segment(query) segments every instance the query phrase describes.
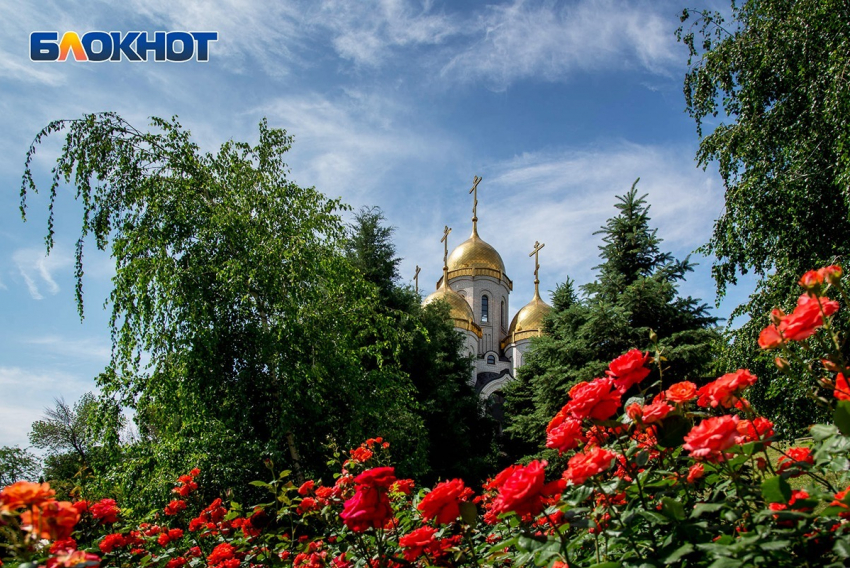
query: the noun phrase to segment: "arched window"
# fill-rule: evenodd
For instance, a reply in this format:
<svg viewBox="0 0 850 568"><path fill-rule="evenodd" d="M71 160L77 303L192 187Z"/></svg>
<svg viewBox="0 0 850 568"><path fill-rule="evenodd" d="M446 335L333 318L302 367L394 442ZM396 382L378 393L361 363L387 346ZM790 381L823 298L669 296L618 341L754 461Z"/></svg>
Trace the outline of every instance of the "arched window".
<svg viewBox="0 0 850 568"><path fill-rule="evenodd" d="M501 304L501 325L503 329L507 329L507 322L506 303L504 299L502 299Z"/></svg>
<svg viewBox="0 0 850 568"><path fill-rule="evenodd" d="M488 296L483 295L481 301L481 322L488 322L489 318L489 305Z"/></svg>
<svg viewBox="0 0 850 568"><path fill-rule="evenodd" d="M487 364L491 365L495 365L496 361L495 355L491 354L487 356Z"/></svg>

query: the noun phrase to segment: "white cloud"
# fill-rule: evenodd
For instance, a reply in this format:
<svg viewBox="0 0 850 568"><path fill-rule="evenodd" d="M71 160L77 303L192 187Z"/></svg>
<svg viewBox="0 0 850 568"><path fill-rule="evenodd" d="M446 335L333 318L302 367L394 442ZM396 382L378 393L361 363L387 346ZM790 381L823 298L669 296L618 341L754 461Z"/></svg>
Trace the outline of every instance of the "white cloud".
<svg viewBox="0 0 850 568"><path fill-rule="evenodd" d="M663 248L684 251L692 250L707 240L714 218L721 212L723 193L718 181L695 167L689 152L670 148L620 142L592 150L569 150L558 153L524 155L495 166L496 174L490 179L490 189L501 206L493 209L494 224L500 228L507 244L506 252L518 255L538 240L547 242L548 263L569 273L584 272L595 262L601 237L592 235L615 213L615 196L624 194L637 177L642 178L637 187L639 195L648 194L647 201L650 205L651 226L658 228Z"/></svg>
<svg viewBox="0 0 850 568"><path fill-rule="evenodd" d="M325 0L316 15L310 18L312 25L328 27L333 35L332 43L338 54L342 57L363 65L376 66L383 62L395 48L422 45L435 45L460 32L460 22L441 13L431 13L431 2L419 3L402 0L374 0L367 2L351 2L343 0Z"/></svg>
<svg viewBox="0 0 850 568"><path fill-rule="evenodd" d="M72 403L88 390L94 390L91 380L83 380L76 376L60 371L27 369L25 368L0 366L0 388L4 394L3 401L15 401L15 404L0 404L0 445L17 445L24 447L28 445L27 435L33 422L39 420L43 414L45 408L52 406L55 398L62 398Z"/></svg>
<svg viewBox="0 0 850 568"><path fill-rule="evenodd" d="M0 49L0 77L10 81L16 80L27 83L35 83L52 87L60 85L65 82L65 77L56 66L45 66L39 67L27 61L27 63L21 63L18 56Z"/></svg>
<svg viewBox="0 0 850 568"><path fill-rule="evenodd" d="M297 135L292 151L293 175L300 185L313 185L331 197L343 196L347 202L356 205L382 203L385 195L398 192L399 188L389 181L401 175L406 165L412 162L426 163L445 160L452 154L453 139L431 127L418 124L418 115L395 99L378 94L347 90L333 97L315 94L277 98L259 110L274 126L283 126Z"/></svg>
<svg viewBox="0 0 850 568"><path fill-rule="evenodd" d="M450 60L442 69L442 76L464 81L486 80L494 89L503 89L517 80L539 77L549 81L563 81L576 71L638 68L654 74L665 74L676 60L673 49L675 45L670 19L658 14L656 5L643 2L624 2L613 0L591 0L565 5L515 0L510 4L492 5L479 16L477 23L477 39Z"/></svg>
<svg viewBox="0 0 850 568"><path fill-rule="evenodd" d="M52 295L58 294L60 288L52 275L55 271L64 269L72 264L71 257L54 250L50 256L45 255L44 250L36 248L24 248L17 250L13 253L12 258L26 284L31 297L36 300L43 299L42 289Z"/></svg>
<svg viewBox="0 0 850 568"><path fill-rule="evenodd" d="M218 31L220 39L211 46L211 57L226 59L231 70L241 72L253 61L260 62L269 75L286 75L294 63L304 63L293 48L305 42L305 31L301 25L302 13L309 8L290 2L239 0L227 0L216 2L207 2L164 0L132 0L128 4L134 16L146 17L162 29L198 31Z"/></svg>

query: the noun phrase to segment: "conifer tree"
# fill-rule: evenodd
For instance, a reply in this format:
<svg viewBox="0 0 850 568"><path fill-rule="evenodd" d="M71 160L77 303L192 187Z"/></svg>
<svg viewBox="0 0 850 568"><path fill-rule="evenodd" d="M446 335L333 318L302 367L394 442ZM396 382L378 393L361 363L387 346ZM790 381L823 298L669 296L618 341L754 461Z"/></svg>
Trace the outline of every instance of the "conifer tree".
<svg viewBox="0 0 850 568"><path fill-rule="evenodd" d="M636 182L625 195L617 197L618 214L608 220L598 233L603 235L597 281L581 286L582 296L577 295L572 280L558 286L553 297L554 309L545 322L544 336L536 339L516 380L506 390L506 412L510 421L506 446L509 454L518 455L533 453L542 449L546 422L567 402L569 389L576 383L602 376L611 360L632 348L651 349L650 331L655 332L665 360L662 381L664 386L686 379L699 383L710 376L712 344L720 338L715 326L717 320L709 314L707 306L695 298L679 296L677 285L693 267L687 258L680 261L660 249L661 240L650 226L649 207L644 196L637 195ZM646 381L659 380L657 368Z"/></svg>

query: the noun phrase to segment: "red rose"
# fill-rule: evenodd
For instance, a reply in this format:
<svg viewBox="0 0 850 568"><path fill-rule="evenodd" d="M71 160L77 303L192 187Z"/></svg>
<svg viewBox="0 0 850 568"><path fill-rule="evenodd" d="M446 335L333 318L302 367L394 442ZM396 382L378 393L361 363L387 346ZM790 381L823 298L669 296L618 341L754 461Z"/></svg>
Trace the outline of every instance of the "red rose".
<svg viewBox="0 0 850 568"><path fill-rule="evenodd" d="M438 530L428 526L423 526L403 536L399 540L399 546L404 549L404 557L409 562L413 562L422 555L425 551L436 543L434 536Z"/></svg>
<svg viewBox="0 0 850 568"><path fill-rule="evenodd" d="M645 424L652 424L661 420L667 416L675 408L668 404L663 400L655 400L653 403L643 406L641 410L640 420Z"/></svg>
<svg viewBox="0 0 850 568"><path fill-rule="evenodd" d="M372 458L374 454L367 448L362 446L355 449L351 450L351 456L353 461L360 462L365 462Z"/></svg>
<svg viewBox="0 0 850 568"><path fill-rule="evenodd" d="M101 551L105 554L112 552L115 549L124 547L127 543L123 535L119 533L113 533L105 536L98 546Z"/></svg>
<svg viewBox="0 0 850 568"><path fill-rule="evenodd" d="M840 266L832 265L816 270L810 270L803 275L799 281L800 286L809 290L817 287L825 282L835 285L842 274L842 270Z"/></svg>
<svg viewBox="0 0 850 568"><path fill-rule="evenodd" d="M386 491L368 486L358 486L354 496L346 501L340 515L345 525L355 532L362 532L370 528L382 528L394 515Z"/></svg>
<svg viewBox="0 0 850 568"><path fill-rule="evenodd" d="M104 499L90 506L90 510L94 518L101 520L102 523L107 524L117 523L120 510L117 506L116 501L112 499Z"/></svg>
<svg viewBox="0 0 850 568"><path fill-rule="evenodd" d="M177 515L179 512L185 510L187 505L184 500L173 500L165 507L164 511L166 515L171 516Z"/></svg>
<svg viewBox="0 0 850 568"><path fill-rule="evenodd" d="M308 480L299 487L297 491L299 495L304 496L308 495L314 489L315 483L313 480Z"/></svg>
<svg viewBox="0 0 850 568"><path fill-rule="evenodd" d="M784 452L788 455L783 455L778 458L778 470L780 473L785 471L798 463L803 463L813 465L814 463L814 457L811 453L810 448L804 447L793 447ZM802 474L800 472L792 477L796 477Z"/></svg>
<svg viewBox="0 0 850 568"><path fill-rule="evenodd" d="M740 436L736 443L742 444L755 441L764 440L774 435L773 424L771 421L763 417L756 417L753 421L747 420L740 421L737 426L737 430Z"/></svg>
<svg viewBox="0 0 850 568"><path fill-rule="evenodd" d="M698 463L691 466L689 470L687 478L687 482L692 484L698 479L704 477L704 467L702 463Z"/></svg>
<svg viewBox="0 0 850 568"><path fill-rule="evenodd" d="M509 466L499 473L496 477L484 484L484 489L491 491L498 490L506 480L510 478L514 473L524 466L517 464Z"/></svg>
<svg viewBox="0 0 850 568"><path fill-rule="evenodd" d="M437 524L447 524L457 519L460 515L459 504L468 500L472 494L472 490L465 487L463 481L458 478L440 483L434 487L432 491L425 496L417 507L425 520L436 519Z"/></svg>
<svg viewBox="0 0 850 568"><path fill-rule="evenodd" d="M70 537L66 538L57 540L50 545L49 551L51 554L55 554L59 552L66 551L72 551L77 549L77 543L75 539Z"/></svg>
<svg viewBox="0 0 850 568"><path fill-rule="evenodd" d="M633 349L618 357L612 361L606 374L614 379L614 383L616 388L619 393L624 393L632 386L638 383L648 376L651 370L645 367L649 359L648 353L644 354L639 349Z"/></svg>
<svg viewBox="0 0 850 568"><path fill-rule="evenodd" d="M609 378L600 378L589 382L583 382L576 385L569 391L570 401L566 404L567 411L579 420L587 418L598 420L605 420L614 415L621 404L621 393L614 389L613 380Z"/></svg>
<svg viewBox="0 0 850 568"><path fill-rule="evenodd" d="M698 425L694 427L684 439L686 443L682 447L689 451L692 457L705 459L714 462L720 460L725 450L735 445L738 436L737 425L740 420L737 416L731 415L707 418Z"/></svg>
<svg viewBox="0 0 850 568"><path fill-rule="evenodd" d="M697 386L693 383L688 381L684 381L675 384L665 391L665 395L667 400L672 402L681 404L691 400L696 396Z"/></svg>
<svg viewBox="0 0 850 568"><path fill-rule="evenodd" d="M405 495L410 495L415 485L414 480L410 479L402 479L396 481L391 487L391 491L398 493L401 493Z"/></svg>
<svg viewBox="0 0 850 568"><path fill-rule="evenodd" d="M562 420L560 424L548 430L546 447L559 450L559 455L570 449L577 447L580 442L587 441L583 434L581 421L575 418L569 417Z"/></svg>
<svg viewBox="0 0 850 568"><path fill-rule="evenodd" d="M564 480L572 482L573 485L581 485L589 478L605 471L611 466L612 462L616 457L616 454L595 445L583 453L578 453L569 460L567 470L563 473Z"/></svg>
<svg viewBox="0 0 850 568"><path fill-rule="evenodd" d="M763 329L759 337L759 345L764 349L776 348L787 341L801 341L809 337L820 327L824 324L823 317L829 317L839 309L839 302L806 293L798 298L797 306L791 314L785 315L779 310L772 310L773 324Z"/></svg>
<svg viewBox="0 0 850 568"><path fill-rule="evenodd" d="M311 497L304 497L301 502L297 507L296 511L299 515L303 515L308 512L314 511L319 509L319 505L315 499Z"/></svg>
<svg viewBox="0 0 850 568"><path fill-rule="evenodd" d="M781 346L785 341L776 325L771 324L763 329L759 334L758 345L763 349L773 349ZM774 314L779 310L773 310Z"/></svg>
<svg viewBox="0 0 850 568"><path fill-rule="evenodd" d="M396 480L393 467L378 467L367 470L357 476L354 480L356 484L370 486L370 487L388 489Z"/></svg>
<svg viewBox="0 0 850 568"><path fill-rule="evenodd" d="M730 408L738 402L736 392L753 385L756 381L757 377L748 371L743 369L725 375L699 389L697 393L699 397L697 404L702 407L710 406L714 407L721 406L725 408Z"/></svg>
<svg viewBox="0 0 850 568"><path fill-rule="evenodd" d="M836 378L835 383L835 388L833 394L836 399L843 400L850 400L850 385L848 385L848 381L842 373L839 373Z"/></svg>
<svg viewBox="0 0 850 568"><path fill-rule="evenodd" d="M499 488L499 494L493 505L493 512L497 514L508 512L514 512L520 516L538 514L541 510L543 505L545 468L547 461L531 461L527 466L518 466L501 484Z"/></svg>
<svg viewBox="0 0 850 568"><path fill-rule="evenodd" d="M822 268L817 271L827 283L836 284L842 275L842 268L837 265L830 265Z"/></svg>
<svg viewBox="0 0 850 568"><path fill-rule="evenodd" d="M786 340L800 341L807 338L823 325L823 316L828 317L837 311L839 307L838 302L805 294L799 297L797 305L793 312L784 318L780 324L780 328Z"/></svg>
<svg viewBox="0 0 850 568"><path fill-rule="evenodd" d="M212 565L221 563L234 558L235 556L235 548L229 543L221 543L214 548L212 552L207 558L208 563Z"/></svg>
<svg viewBox="0 0 850 568"><path fill-rule="evenodd" d="M186 564L187 560L183 556L174 558L168 561L165 568L180 568Z"/></svg>
<svg viewBox="0 0 850 568"><path fill-rule="evenodd" d="M32 505L30 509L21 514L21 528L41 538L51 540L65 539L70 537L76 524L81 517L71 502L50 500L36 505Z"/></svg>

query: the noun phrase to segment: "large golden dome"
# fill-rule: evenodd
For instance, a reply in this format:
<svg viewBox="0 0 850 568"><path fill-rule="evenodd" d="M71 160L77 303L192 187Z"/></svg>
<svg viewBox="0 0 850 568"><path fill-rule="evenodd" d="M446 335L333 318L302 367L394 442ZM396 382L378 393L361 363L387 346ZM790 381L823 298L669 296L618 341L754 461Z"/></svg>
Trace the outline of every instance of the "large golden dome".
<svg viewBox="0 0 850 568"><path fill-rule="evenodd" d="M447 260L449 281L461 276L489 276L504 282L511 291L512 283L505 273L505 265L499 253L489 244L481 239L474 223L472 235L452 251Z"/></svg>
<svg viewBox="0 0 850 568"><path fill-rule="evenodd" d="M508 345L515 343L520 340L539 335L542 333L544 317L551 312L552 308L541 299L536 289L534 297L527 305L520 309L514 317L510 325L507 336L502 342L503 349Z"/></svg>
<svg viewBox="0 0 850 568"><path fill-rule="evenodd" d="M505 266L500 255L492 246L481 239L474 229L472 235L452 251L448 258L448 268L449 272L461 269L472 268L482 268L505 272Z"/></svg>
<svg viewBox="0 0 850 568"><path fill-rule="evenodd" d="M449 304L450 310L450 316L454 321L454 327L472 331L480 338L482 335L482 329L475 323L474 314L472 309L463 297L443 284L438 289L423 300L422 305L424 306L436 301L444 301Z"/></svg>

